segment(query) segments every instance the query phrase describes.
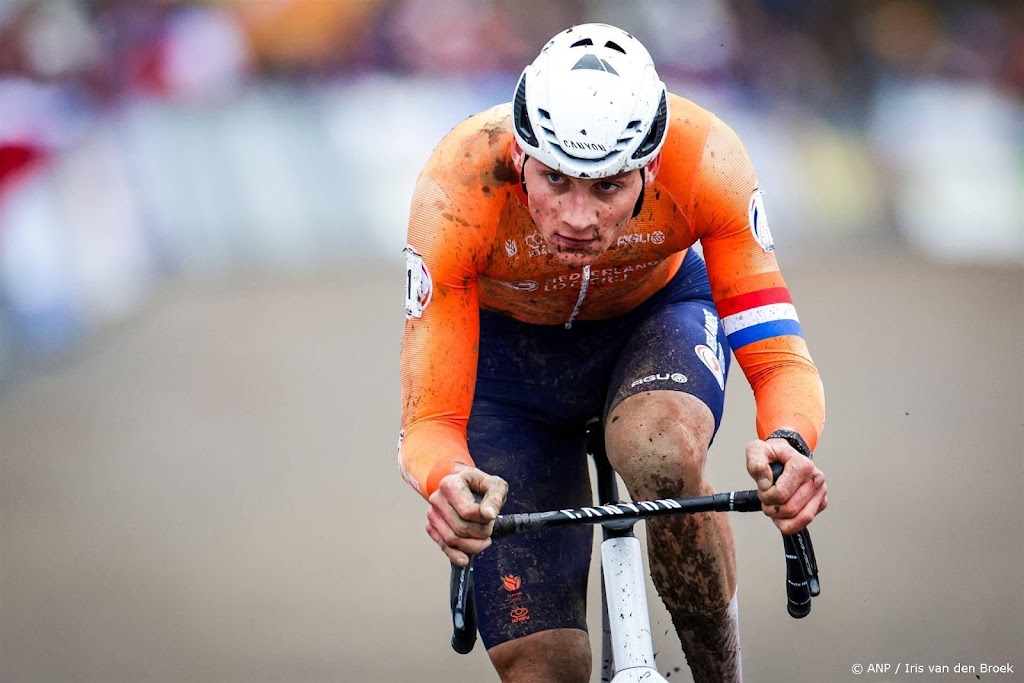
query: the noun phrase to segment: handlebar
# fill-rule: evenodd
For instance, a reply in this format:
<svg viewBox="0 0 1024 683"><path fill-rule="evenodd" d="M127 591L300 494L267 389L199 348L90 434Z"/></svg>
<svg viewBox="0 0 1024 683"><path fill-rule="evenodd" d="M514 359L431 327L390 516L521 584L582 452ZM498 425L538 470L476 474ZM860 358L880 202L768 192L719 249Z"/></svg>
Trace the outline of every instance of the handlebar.
<svg viewBox="0 0 1024 683"><path fill-rule="evenodd" d="M544 528L585 525L619 523L632 523L645 518L675 514L688 514L704 512L752 512L761 510L761 504L756 490L745 490L688 498L663 499L633 503L618 503L534 513L521 513L497 516L491 538L497 539L516 533Z"/></svg>
<svg viewBox="0 0 1024 683"><path fill-rule="evenodd" d="M496 518L492 534L493 540L535 529L598 524L619 527L629 526L641 519L665 515L707 512L760 512L762 507L756 490L742 490L689 498L675 498L564 509L555 511L501 515ZM820 593L817 564L809 532L806 528L795 534L782 534L787 568L786 588L787 596L787 613L798 620L810 613L811 599ZM452 647L457 653L466 654L472 650L476 637L476 621L473 606L473 555L466 567L452 565L451 600L453 623ZM784 467L779 463L772 463L773 482L781 476Z"/></svg>

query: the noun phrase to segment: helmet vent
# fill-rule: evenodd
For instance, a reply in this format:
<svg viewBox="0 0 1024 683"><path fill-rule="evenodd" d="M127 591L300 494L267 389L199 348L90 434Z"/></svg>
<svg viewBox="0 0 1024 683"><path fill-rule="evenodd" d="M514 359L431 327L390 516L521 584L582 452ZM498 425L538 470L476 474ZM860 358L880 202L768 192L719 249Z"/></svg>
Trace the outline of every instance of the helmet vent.
<svg viewBox="0 0 1024 683"><path fill-rule="evenodd" d="M632 158L637 159L648 155L655 150L664 138L667 126L667 105L665 93L663 91L660 101L658 109L648 133L638 149L633 153Z"/></svg>
<svg viewBox="0 0 1024 683"><path fill-rule="evenodd" d="M614 69L610 63L605 60L598 57L592 53L585 53L572 68L572 70L587 69L601 71L618 76L618 72Z"/></svg>
<svg viewBox="0 0 1024 683"><path fill-rule="evenodd" d="M605 47L615 50L623 54L626 54L626 50L616 43L612 41L608 41L605 43Z"/></svg>
<svg viewBox="0 0 1024 683"><path fill-rule="evenodd" d="M527 145L534 147L538 146L538 140L531 124L526 106L526 78L525 75L521 78L517 88L514 100L514 106L513 119L516 130L520 136Z"/></svg>
<svg viewBox="0 0 1024 683"><path fill-rule="evenodd" d="M573 47L571 48L586 46L593 46L593 40L589 38L584 38L574 43L569 47Z"/></svg>

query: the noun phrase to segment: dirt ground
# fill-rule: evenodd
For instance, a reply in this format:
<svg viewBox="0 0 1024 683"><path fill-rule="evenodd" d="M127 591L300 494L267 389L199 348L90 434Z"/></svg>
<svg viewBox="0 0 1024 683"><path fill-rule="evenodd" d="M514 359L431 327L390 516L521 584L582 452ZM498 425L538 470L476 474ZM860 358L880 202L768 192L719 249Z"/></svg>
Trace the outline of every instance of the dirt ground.
<svg viewBox="0 0 1024 683"><path fill-rule="evenodd" d="M495 681L482 650L460 657L448 647L447 563L423 532L424 504L401 480L396 465L402 274L397 262L373 271L340 270L311 276L239 276L227 282L179 284L160 293L146 311L47 372L10 390L0 401L0 675L4 681L310 681L442 683ZM1024 681L1024 535L1024 277L1022 271L939 267L905 256L872 257L853 253L847 258L785 268L812 350L825 381L830 414L817 457L830 482L830 508L813 526L823 590L808 618L794 621L785 613L784 570L780 536L760 514L736 517L744 666L749 681ZM731 376L725 422L710 456L709 477L718 490L753 487L743 468L743 444L753 435L752 399L741 373ZM690 679L659 604L653 615L660 669L673 681ZM1013 674L984 673L981 665L1012 664Z"/></svg>

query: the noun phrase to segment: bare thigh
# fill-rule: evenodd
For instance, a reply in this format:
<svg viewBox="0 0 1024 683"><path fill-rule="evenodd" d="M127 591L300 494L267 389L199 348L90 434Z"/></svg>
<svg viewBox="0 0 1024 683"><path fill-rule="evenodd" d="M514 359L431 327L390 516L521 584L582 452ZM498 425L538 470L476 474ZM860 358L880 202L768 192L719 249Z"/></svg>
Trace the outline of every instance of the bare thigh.
<svg viewBox="0 0 1024 683"><path fill-rule="evenodd" d="M535 633L497 645L487 652L503 683L586 683L590 680L591 668L591 653L588 633L577 629L553 629Z"/></svg>

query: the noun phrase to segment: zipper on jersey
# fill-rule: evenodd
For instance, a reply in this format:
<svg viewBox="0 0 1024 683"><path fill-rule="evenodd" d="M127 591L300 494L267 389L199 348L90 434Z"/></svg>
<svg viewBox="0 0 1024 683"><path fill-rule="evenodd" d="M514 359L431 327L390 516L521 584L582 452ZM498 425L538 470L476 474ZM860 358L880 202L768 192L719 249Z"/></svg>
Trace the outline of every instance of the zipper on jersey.
<svg viewBox="0 0 1024 683"><path fill-rule="evenodd" d="M570 317L565 324L565 329L571 329L573 321L574 321L578 314L587 292L590 276L590 265L583 266L582 278L579 295L576 303Z"/></svg>

